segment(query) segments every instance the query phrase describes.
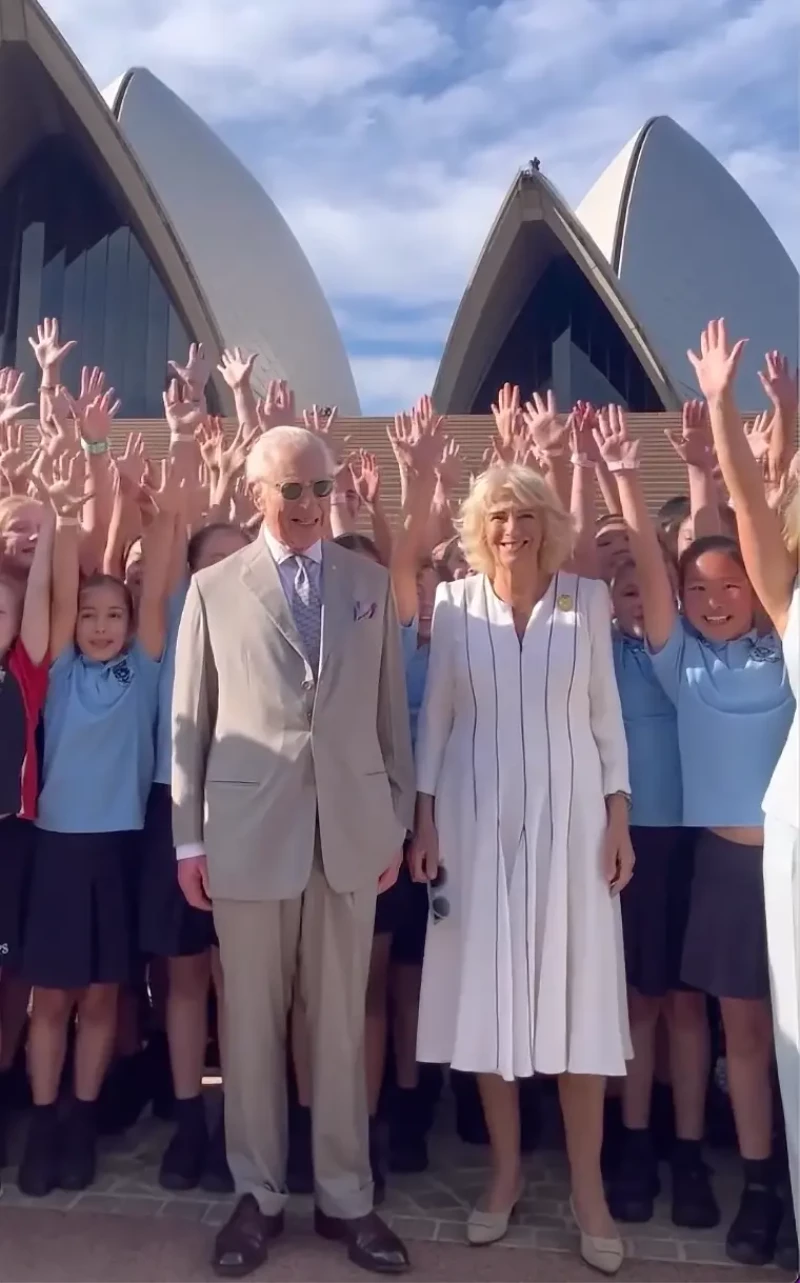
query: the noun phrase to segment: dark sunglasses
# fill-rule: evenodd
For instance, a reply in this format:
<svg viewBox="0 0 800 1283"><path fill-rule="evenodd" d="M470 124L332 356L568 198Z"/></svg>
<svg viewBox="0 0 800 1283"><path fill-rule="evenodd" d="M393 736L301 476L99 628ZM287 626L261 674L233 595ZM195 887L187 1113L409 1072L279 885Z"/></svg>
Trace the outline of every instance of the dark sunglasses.
<svg viewBox="0 0 800 1283"><path fill-rule="evenodd" d="M284 499L288 501L298 501L308 488L316 498L324 498L329 496L333 490L334 484L333 479L327 478L314 481L308 485L295 481L287 481L276 486Z"/></svg>
<svg viewBox="0 0 800 1283"><path fill-rule="evenodd" d="M442 893L443 889L447 884L447 871L441 865L435 878L428 883L429 911L434 924L442 921L450 915L451 907L448 897Z"/></svg>

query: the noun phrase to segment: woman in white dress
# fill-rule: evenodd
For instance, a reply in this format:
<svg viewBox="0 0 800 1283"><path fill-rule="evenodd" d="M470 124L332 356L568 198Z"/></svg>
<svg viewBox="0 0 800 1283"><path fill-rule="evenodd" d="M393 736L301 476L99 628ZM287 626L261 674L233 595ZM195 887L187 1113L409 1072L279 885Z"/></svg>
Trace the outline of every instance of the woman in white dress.
<svg viewBox="0 0 800 1283"><path fill-rule="evenodd" d="M417 824L412 856L414 877L435 882L424 959L418 1042L418 1059L476 1072L492 1148L492 1181L467 1225L471 1243L500 1239L522 1191L516 1080L540 1072L558 1076L572 1180L573 1208L586 1258L609 1274L618 1270L623 1254L604 1196L600 1167L605 1076L623 1074L630 1051L618 893L631 877L633 858L628 832L628 774L626 742L613 665L608 594L604 583L561 570L572 550L572 522L543 478L527 467L494 466L475 482L463 509L462 543L474 575L439 588L434 611L427 688L419 723Z"/></svg>
<svg viewBox="0 0 800 1283"><path fill-rule="evenodd" d="M783 657L795 700L800 699L800 588L798 580L798 552L800 548L800 495L795 474L794 493L784 524L767 502L763 476L746 438L734 398L734 381L743 343L729 344L723 321L712 322L702 336L700 356L689 354L701 388L706 397L718 460L736 514L740 546L748 578L783 642ZM793 723L764 800L765 822L763 868L767 933L776 1056L785 1123L793 1207L787 1206L775 1253L777 1263L796 1275L799 1267L797 1229L800 1222L800 730L796 705ZM784 365L770 353L765 384L782 374L789 408L782 457L774 460L777 470L786 472L797 413L797 399Z"/></svg>

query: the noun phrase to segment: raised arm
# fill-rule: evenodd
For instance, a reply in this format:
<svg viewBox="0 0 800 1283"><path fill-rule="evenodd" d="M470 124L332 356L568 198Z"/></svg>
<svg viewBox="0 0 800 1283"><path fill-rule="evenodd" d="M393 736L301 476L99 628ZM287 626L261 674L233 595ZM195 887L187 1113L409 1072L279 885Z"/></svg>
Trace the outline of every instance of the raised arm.
<svg viewBox="0 0 800 1283"><path fill-rule="evenodd" d="M576 541L571 566L576 572L590 578L599 578L599 568L596 543L596 480L600 456L594 436L597 421L596 412L590 407L576 407L571 416L572 474L571 514L576 527Z"/></svg>
<svg viewBox="0 0 800 1283"><path fill-rule="evenodd" d="M26 586L20 629L20 639L28 656L34 664L41 665L47 656L50 646L51 589L56 521L56 515L50 505L45 509Z"/></svg>
<svg viewBox="0 0 800 1283"><path fill-rule="evenodd" d="M692 400L684 403L682 417L682 429L679 434L667 431L667 436L676 453L687 468L693 539L723 533L719 509L720 497L714 476L715 461L712 437L706 407L701 401Z"/></svg>
<svg viewBox="0 0 800 1283"><path fill-rule="evenodd" d="M56 527L52 563L52 598L50 622L50 660L55 660L69 647L73 645L78 606L80 575L79 555L80 541L80 520L78 514L86 499L84 488L85 461L81 451L55 460L42 455L37 463L36 480L42 498L47 500L55 514Z"/></svg>
<svg viewBox="0 0 800 1283"><path fill-rule="evenodd" d="M437 482L437 467L444 455L446 443L442 430L443 420L433 412L416 418L414 429L406 434L401 415L396 418L394 432L389 429L389 438L400 470L402 499L401 528L396 537L391 564L392 584L400 624L408 625L416 618L418 609L417 574L422 555L428 551L427 544L431 503Z"/></svg>
<svg viewBox="0 0 800 1283"><path fill-rule="evenodd" d="M239 429L251 436L259 432L258 406L256 397L252 387L252 375L256 358L255 354L249 354L237 347L223 352L218 369L232 392Z"/></svg>
<svg viewBox="0 0 800 1283"><path fill-rule="evenodd" d="M677 608L664 557L639 479L638 442L630 439L622 410L614 405L599 413L596 437L598 447L607 467L616 480L624 519L628 528L631 550L637 567L647 638L652 650L662 650L674 630L677 617Z"/></svg>
<svg viewBox="0 0 800 1283"><path fill-rule="evenodd" d="M174 467L167 461L162 461L159 485L148 490L157 511L142 536L142 583L137 615L137 638L144 651L154 660L161 659L166 639L166 609L177 515L180 504L180 488Z"/></svg>
<svg viewBox="0 0 800 1283"><path fill-rule="evenodd" d="M724 320L711 321L701 336L700 353L688 354L708 405L712 431L723 478L731 497L736 515L740 545L748 576L756 593L779 633L785 631L794 580L797 575L797 560L790 555L783 541L780 517L769 507L764 488L763 477L744 432L733 391L737 368L744 346L744 339L731 344L727 336Z"/></svg>

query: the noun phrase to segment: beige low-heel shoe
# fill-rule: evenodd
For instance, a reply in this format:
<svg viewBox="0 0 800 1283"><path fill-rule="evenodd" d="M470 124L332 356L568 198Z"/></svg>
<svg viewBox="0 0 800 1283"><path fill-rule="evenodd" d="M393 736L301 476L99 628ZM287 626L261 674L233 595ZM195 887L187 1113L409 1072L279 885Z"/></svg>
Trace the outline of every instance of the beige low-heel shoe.
<svg viewBox="0 0 800 1283"><path fill-rule="evenodd" d="M512 1205L505 1211L494 1213L475 1208L471 1211L466 1224L466 1235L468 1243L475 1246L484 1246L497 1242L503 1238L508 1230L510 1221L524 1193L524 1182L521 1182L515 1199Z"/></svg>
<svg viewBox="0 0 800 1283"><path fill-rule="evenodd" d="M615 1275L619 1270L624 1260L624 1247L620 1238L607 1238L590 1235L584 1232L579 1224L572 1199L570 1199L570 1211L580 1234L580 1256L589 1266L608 1276Z"/></svg>

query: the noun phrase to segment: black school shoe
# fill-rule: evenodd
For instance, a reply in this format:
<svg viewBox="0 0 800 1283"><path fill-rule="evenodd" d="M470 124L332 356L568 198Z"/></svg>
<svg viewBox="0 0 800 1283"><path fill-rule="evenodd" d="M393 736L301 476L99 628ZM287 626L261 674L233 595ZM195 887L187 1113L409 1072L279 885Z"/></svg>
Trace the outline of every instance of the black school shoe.
<svg viewBox="0 0 800 1283"><path fill-rule="evenodd" d="M676 1141L672 1158L672 1221L676 1226L692 1229L708 1229L717 1226L720 1221L720 1210L714 1194L709 1169L703 1161L699 1143Z"/></svg>
<svg viewBox="0 0 800 1283"><path fill-rule="evenodd" d="M608 1184L608 1201L612 1219L628 1223L644 1223L652 1219L654 1212L654 1202L659 1192L660 1185L653 1141L649 1130L634 1130L623 1128L618 1158Z"/></svg>
<svg viewBox="0 0 800 1283"><path fill-rule="evenodd" d="M58 1186L60 1135L56 1103L45 1106L34 1106L31 1113L22 1158L18 1172L17 1183L19 1190L28 1197L35 1198L45 1197Z"/></svg>
<svg viewBox="0 0 800 1283"><path fill-rule="evenodd" d="M196 1188L199 1184L206 1165L209 1142L209 1138L203 1097L199 1094L195 1097L174 1102L177 1127L163 1155L159 1173L159 1183L163 1189L175 1192L185 1192Z"/></svg>
<svg viewBox="0 0 800 1283"><path fill-rule="evenodd" d="M776 1241L774 1256L775 1263L782 1269L792 1274L796 1279L800 1274L800 1253L798 1249L798 1236L792 1199L791 1190L785 1190L783 1197L783 1214Z"/></svg>
<svg viewBox="0 0 800 1283"><path fill-rule="evenodd" d="M58 1184L61 1189L71 1191L83 1191L94 1183L96 1172L96 1102L73 1100L62 1127L58 1159Z"/></svg>
<svg viewBox="0 0 800 1283"><path fill-rule="evenodd" d="M726 1240L726 1252L729 1258L739 1264L754 1267L763 1267L774 1259L778 1232L783 1212L782 1202L774 1188L766 1186L749 1184L744 1187L737 1213L729 1229Z"/></svg>

